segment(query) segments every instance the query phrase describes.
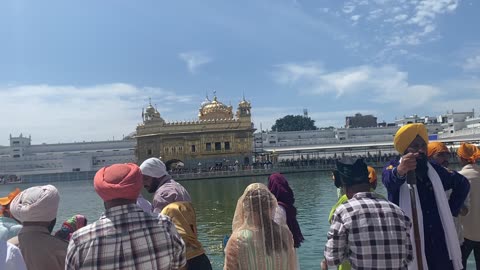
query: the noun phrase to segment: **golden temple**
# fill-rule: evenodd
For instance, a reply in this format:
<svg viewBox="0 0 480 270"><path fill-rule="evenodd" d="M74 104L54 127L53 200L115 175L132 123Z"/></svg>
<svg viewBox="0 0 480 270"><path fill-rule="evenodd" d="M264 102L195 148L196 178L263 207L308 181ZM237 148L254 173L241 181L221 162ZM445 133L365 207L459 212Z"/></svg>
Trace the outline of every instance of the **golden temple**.
<svg viewBox="0 0 480 270"><path fill-rule="evenodd" d="M209 167L219 163L247 165L252 163L253 134L254 130L251 118L251 104L244 97L239 103L234 116L232 106L228 106L219 101L215 93L212 101L207 97L201 104L199 109L198 120L194 121L172 122L166 122L155 107L150 103L142 113L143 122L136 129L137 148L136 155L139 163L151 157L160 157L166 163L170 161L183 162L186 168Z"/></svg>

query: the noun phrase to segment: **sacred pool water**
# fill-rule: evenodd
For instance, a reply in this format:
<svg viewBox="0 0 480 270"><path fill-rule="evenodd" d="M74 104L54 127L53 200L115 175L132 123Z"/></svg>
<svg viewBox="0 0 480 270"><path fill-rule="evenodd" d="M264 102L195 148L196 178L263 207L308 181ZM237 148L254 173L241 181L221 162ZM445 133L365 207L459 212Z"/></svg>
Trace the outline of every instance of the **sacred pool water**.
<svg viewBox="0 0 480 270"><path fill-rule="evenodd" d="M231 223L235 209L237 200L248 184L256 182L267 183L267 176L259 177L229 178L188 181L181 182L190 193L197 213L197 222L200 241L204 246L215 270L223 269L223 259L222 244L223 236L231 233ZM329 212L337 197L336 189L332 183L330 173L324 172L302 173L286 175L295 194L299 222L303 233L306 240L298 251L301 269L320 269L320 261L323 257L323 250L329 225L327 219ZM57 227L67 218L77 214L82 214L87 216L89 223L96 221L103 211L103 205L101 200L94 191L92 181L81 181L77 182L61 182L53 183L59 190L61 198L57 223ZM0 188L0 196L4 196L15 186L3 184ZM377 192L385 195L385 190L380 181ZM469 261L469 268L474 269L473 254ZM22 184L18 186L23 190L33 184Z"/></svg>

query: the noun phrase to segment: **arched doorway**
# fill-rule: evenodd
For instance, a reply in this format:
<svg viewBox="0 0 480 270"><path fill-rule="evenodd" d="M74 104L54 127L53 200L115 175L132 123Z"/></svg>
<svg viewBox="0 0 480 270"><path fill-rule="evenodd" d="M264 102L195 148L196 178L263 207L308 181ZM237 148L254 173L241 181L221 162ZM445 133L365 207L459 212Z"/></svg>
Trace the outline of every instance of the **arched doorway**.
<svg viewBox="0 0 480 270"><path fill-rule="evenodd" d="M165 162L165 165L167 169L167 171L177 172L183 170L184 166L185 166L184 162L178 159L172 159Z"/></svg>

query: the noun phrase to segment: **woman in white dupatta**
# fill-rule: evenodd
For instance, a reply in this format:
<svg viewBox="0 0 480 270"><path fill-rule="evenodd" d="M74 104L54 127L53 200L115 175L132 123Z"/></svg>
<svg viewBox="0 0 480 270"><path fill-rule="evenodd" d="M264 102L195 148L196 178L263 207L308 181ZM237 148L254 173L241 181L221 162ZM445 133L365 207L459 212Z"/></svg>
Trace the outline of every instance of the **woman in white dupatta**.
<svg viewBox="0 0 480 270"><path fill-rule="evenodd" d="M232 225L232 233L225 250L225 264L224 269L229 270L257 270L293 270L297 269L297 264L292 235L290 231L286 225L280 225L274 222L274 213L277 206L277 202L275 198L265 185L259 183L255 183L248 186L243 194L238 201Z"/></svg>

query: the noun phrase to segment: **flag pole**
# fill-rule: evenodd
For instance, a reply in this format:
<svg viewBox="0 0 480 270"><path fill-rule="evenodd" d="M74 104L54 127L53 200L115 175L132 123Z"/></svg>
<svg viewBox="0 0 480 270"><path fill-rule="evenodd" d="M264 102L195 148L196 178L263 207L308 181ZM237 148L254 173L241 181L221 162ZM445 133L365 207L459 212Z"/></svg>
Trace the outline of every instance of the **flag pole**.
<svg viewBox="0 0 480 270"><path fill-rule="evenodd" d="M417 264L417 270L423 270L423 262L422 249L420 235L420 230L418 220L418 216L416 200L416 175L414 170L407 172L407 182L410 194L411 205L412 215L412 220L414 232L415 248L415 253Z"/></svg>

